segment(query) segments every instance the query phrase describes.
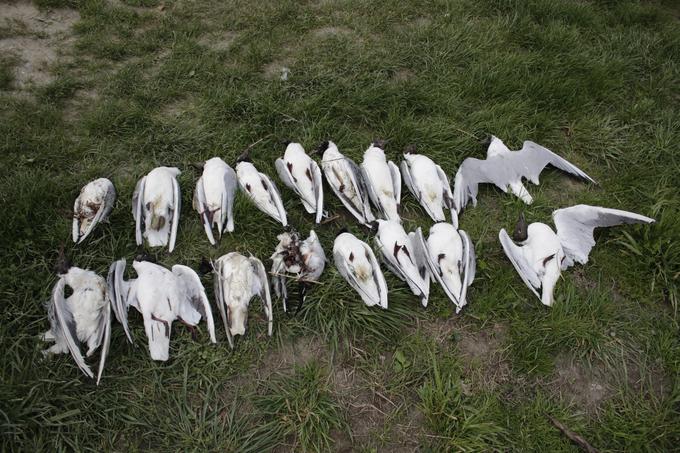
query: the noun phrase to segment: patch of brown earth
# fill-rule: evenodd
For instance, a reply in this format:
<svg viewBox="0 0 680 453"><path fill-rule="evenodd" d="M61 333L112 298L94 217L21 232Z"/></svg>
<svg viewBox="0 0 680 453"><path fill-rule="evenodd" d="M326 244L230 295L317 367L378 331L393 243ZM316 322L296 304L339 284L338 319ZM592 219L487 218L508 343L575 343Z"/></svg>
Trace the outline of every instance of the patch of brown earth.
<svg viewBox="0 0 680 453"><path fill-rule="evenodd" d="M406 69L400 69L395 72L391 78L391 81L395 83L401 83L406 82L412 80L415 76L415 75L412 70Z"/></svg>
<svg viewBox="0 0 680 453"><path fill-rule="evenodd" d="M351 29L345 27L329 26L325 27L319 28L311 32L312 36L316 38L322 38L336 36L346 36L354 33Z"/></svg>
<svg viewBox="0 0 680 453"><path fill-rule="evenodd" d="M607 381L606 370L602 364L595 364L589 366L585 363L567 355L561 355L555 361L555 368L554 379L547 384L556 390L561 398L569 404L573 404L588 414L594 414L614 392Z"/></svg>
<svg viewBox="0 0 680 453"><path fill-rule="evenodd" d="M5 26L14 29L20 24L21 30L20 36L8 37L0 41L0 53L17 56L17 63L14 68L14 83L16 88L23 89L33 86L44 86L53 80L53 76L50 72L50 68L70 46L72 40L70 34L71 27L80 19L79 12L69 9L54 9L47 11L38 10L35 6L27 2L19 2L0 5L0 16L4 21Z"/></svg>
<svg viewBox="0 0 680 453"><path fill-rule="evenodd" d="M294 61L289 58L283 58L285 59L276 60L269 63L264 66L262 71L265 79L270 80L276 80L276 79L284 81L288 79L291 75L290 67Z"/></svg>
<svg viewBox="0 0 680 453"><path fill-rule="evenodd" d="M229 31L221 31L223 32L212 33L205 35L199 40L199 44L203 45L213 50L218 51L223 51L229 49L238 36L237 32Z"/></svg>
<svg viewBox="0 0 680 453"><path fill-rule="evenodd" d="M457 348L461 357L466 370L463 386L464 393L470 394L480 390L493 391L496 387L507 383L512 379L510 366L507 357L507 326L497 323L490 327L479 331L468 328L458 330L459 339L457 343Z"/></svg>

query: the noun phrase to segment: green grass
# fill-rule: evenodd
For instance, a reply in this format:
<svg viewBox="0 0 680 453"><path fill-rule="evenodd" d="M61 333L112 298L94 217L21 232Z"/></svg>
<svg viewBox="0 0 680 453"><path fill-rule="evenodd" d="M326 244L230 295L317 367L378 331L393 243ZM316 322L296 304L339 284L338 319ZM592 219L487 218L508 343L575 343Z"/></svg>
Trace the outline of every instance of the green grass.
<svg viewBox="0 0 680 453"><path fill-rule="evenodd" d="M40 0L39 8L77 8L80 16L47 85L20 92L14 85L15 57L0 58L0 202L2 206L0 292L0 418L2 450L181 450L265 451L270 449L389 451L401 445L423 446L427 450L507 451L576 449L545 417L551 414L603 451L664 451L680 444L678 302L680 295L679 108L680 34L678 6L668 1L575 2L486 0L297 2ZM140 316L130 317L136 346L127 344L121 327L114 323L110 356L101 386L96 388L66 356L42 360L40 335L48 326L43 306L56 279L52 271L59 245L65 243L75 265L105 274L111 261L136 253L130 200L136 181L158 164L180 167L183 208L176 252L154 251L161 263L198 266L200 260L236 250L268 259L281 228L239 195L235 206L236 232L210 248L190 201L197 174L190 164L218 155L231 164L245 147L265 137L251 152L257 167L273 176L284 138L301 141L308 150L329 137L357 161L372 138L390 138L388 153L396 160L406 144L414 143L452 175L465 157L485 155L478 141L492 132L514 148L529 138L565 156L597 180L598 186L576 182L551 169L541 175L541 185L529 188L536 201L529 207L489 186L480 188L479 205L461 215L460 226L470 233L478 253L478 274L465 309L458 317L440 289L435 287L428 308L423 310L402 282L388 274L390 310L367 309L330 264L298 317L286 315L276 301L274 337L269 339L259 303L254 303L248 331L232 352L220 327L217 345L209 345L204 326L196 342L183 328L175 329L168 364L149 360ZM554 208L586 203L635 211L656 218L656 224L599 231L589 262L562 274L553 309L544 308L524 286L498 245L498 229L511 228L521 210L533 221L548 221ZM103 175L114 181L119 197L109 223L101 226L83 246L70 246L70 208L83 183ZM341 217L316 229L329 257L335 235L344 225L363 240L372 241L328 191L327 208ZM296 196L279 184L291 222L300 232L315 228ZM431 225L418 203L406 194L403 215L407 228ZM0 38L33 36L25 23L0 23ZM290 358L290 343L301 336L317 347L300 347ZM603 399L588 400L591 384L605 387ZM571 382L564 358L574 361L580 374ZM291 70L287 81L279 80L283 66ZM352 377L341 385L340 374Z"/></svg>

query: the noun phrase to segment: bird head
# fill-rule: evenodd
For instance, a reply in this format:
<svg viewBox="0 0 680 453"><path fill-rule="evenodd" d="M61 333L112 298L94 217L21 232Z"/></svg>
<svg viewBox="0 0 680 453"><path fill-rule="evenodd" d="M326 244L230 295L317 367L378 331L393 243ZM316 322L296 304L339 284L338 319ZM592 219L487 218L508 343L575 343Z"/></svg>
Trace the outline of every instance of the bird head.
<svg viewBox="0 0 680 453"><path fill-rule="evenodd" d="M208 274L212 272L214 268L212 262L208 259L206 257L202 257L201 261L198 268L199 275L204 275Z"/></svg>
<svg viewBox="0 0 680 453"><path fill-rule="evenodd" d="M417 146L414 144L408 144L404 149L403 154L416 154L417 152Z"/></svg>
<svg viewBox="0 0 680 453"><path fill-rule="evenodd" d="M380 139L376 139L372 141L371 145L378 148L382 149L384 151L386 147L390 140Z"/></svg>
<svg viewBox="0 0 680 453"><path fill-rule="evenodd" d="M528 236L528 226L523 212L521 212L513 232L513 236L512 237L514 241L519 242L523 242L527 240Z"/></svg>
<svg viewBox="0 0 680 453"><path fill-rule="evenodd" d="M318 145L313 151L315 153L321 155L328 149L330 145L330 141L326 140Z"/></svg>
<svg viewBox="0 0 680 453"><path fill-rule="evenodd" d="M55 272L59 275L63 275L67 273L72 266L70 260L66 256L64 251L64 247L63 243L60 247L55 265Z"/></svg>

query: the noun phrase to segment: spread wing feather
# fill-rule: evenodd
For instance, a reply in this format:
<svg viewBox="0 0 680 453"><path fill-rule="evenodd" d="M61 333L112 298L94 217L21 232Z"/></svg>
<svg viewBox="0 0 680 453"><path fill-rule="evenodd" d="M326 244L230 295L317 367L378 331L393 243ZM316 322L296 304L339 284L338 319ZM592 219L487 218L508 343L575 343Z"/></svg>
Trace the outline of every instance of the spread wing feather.
<svg viewBox="0 0 680 453"><path fill-rule="evenodd" d="M66 284L64 279L61 277L53 289L52 296L52 301L54 308L54 314L61 330L68 349L80 370L90 378L94 377L93 373L85 362L79 347L80 342L78 341L76 326L73 315L68 308L64 297L64 293Z"/></svg>
<svg viewBox="0 0 680 453"><path fill-rule="evenodd" d="M538 276L524 257L519 246L515 245L514 243L508 235L505 229L501 229L499 233L499 239L506 255L513 265L523 281L530 290L540 299L542 298L536 290L541 288L541 282Z"/></svg>

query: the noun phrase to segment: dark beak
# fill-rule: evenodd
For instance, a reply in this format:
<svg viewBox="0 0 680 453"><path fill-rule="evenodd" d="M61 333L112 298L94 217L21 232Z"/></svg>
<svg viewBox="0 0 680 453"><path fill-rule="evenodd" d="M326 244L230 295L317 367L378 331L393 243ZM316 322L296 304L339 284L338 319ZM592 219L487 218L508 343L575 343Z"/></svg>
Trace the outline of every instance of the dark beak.
<svg viewBox="0 0 680 453"><path fill-rule="evenodd" d="M523 242L527 240L528 236L528 226L523 212L521 212L513 232L513 240L517 242Z"/></svg>

